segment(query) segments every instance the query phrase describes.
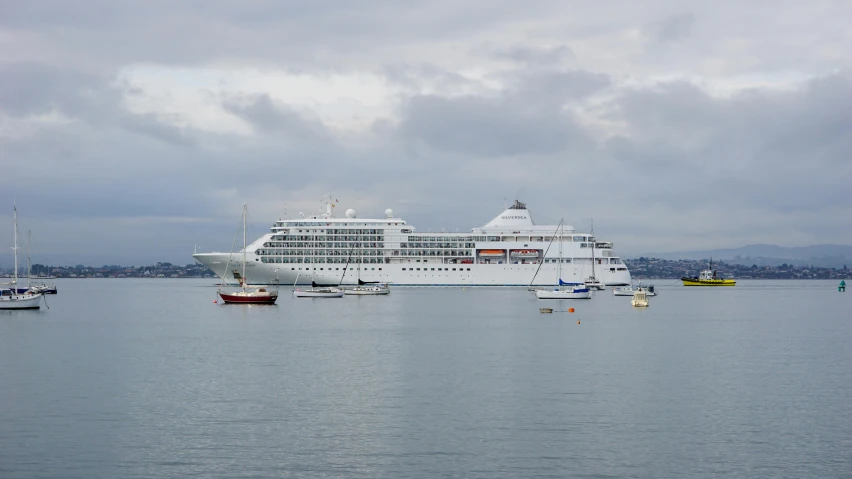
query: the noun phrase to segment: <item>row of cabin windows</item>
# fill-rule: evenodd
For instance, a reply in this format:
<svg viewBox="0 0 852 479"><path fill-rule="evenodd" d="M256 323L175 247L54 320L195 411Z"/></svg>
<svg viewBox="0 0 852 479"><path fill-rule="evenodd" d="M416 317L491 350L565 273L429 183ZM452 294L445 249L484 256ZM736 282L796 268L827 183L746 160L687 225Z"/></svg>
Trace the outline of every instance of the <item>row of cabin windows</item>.
<svg viewBox="0 0 852 479"><path fill-rule="evenodd" d="M474 248L476 244L472 243L430 243L408 242L401 242L400 245L401 248L466 248Z"/></svg>
<svg viewBox="0 0 852 479"><path fill-rule="evenodd" d="M338 250L316 249L307 249L299 250L291 249L287 250L271 249L257 249L254 254L261 255L274 255L297 256L340 256L344 257L371 256L382 256L382 251L373 249L357 250Z"/></svg>
<svg viewBox="0 0 852 479"><path fill-rule="evenodd" d="M309 250L324 250L328 248L336 249L337 253L343 253L356 252L360 250L365 251L374 251L384 249L384 245L381 243L375 244L361 243L349 245L331 244L311 244L295 243L289 244L285 243L281 244L272 242L274 243L264 243L263 248L274 248L280 250L284 250L283 252L291 255L295 248L301 248ZM282 254L280 253L268 253L271 254Z"/></svg>
<svg viewBox="0 0 852 479"><path fill-rule="evenodd" d="M331 235L378 235L385 234L385 230L371 229L333 229L311 230L292 230L301 233L308 233L317 234L319 233Z"/></svg>
<svg viewBox="0 0 852 479"><path fill-rule="evenodd" d="M596 263L599 264L623 264L621 260L617 258L610 258L607 263L607 260L602 258L596 258ZM560 263L559 259L545 259L543 263ZM588 262L591 258L576 258L574 261ZM569 258L563 258L561 263L571 263L573 259Z"/></svg>
<svg viewBox="0 0 852 479"><path fill-rule="evenodd" d="M469 257L473 255L470 251L458 250L431 250L427 251L419 250L401 250L401 256L464 256Z"/></svg>
<svg viewBox="0 0 852 479"><path fill-rule="evenodd" d="M384 244L382 237L377 240L375 238L358 240L354 239L350 241L331 241L319 240L315 241L311 238L297 238L293 237L286 241L275 240L264 243L264 246L281 247L309 246L326 247L356 247L365 246L380 247Z"/></svg>
<svg viewBox="0 0 852 479"><path fill-rule="evenodd" d="M538 242L550 242L554 238L550 236L479 236L469 237L409 236L407 241L414 242L468 242L472 241L479 242L517 242L521 241ZM562 236L563 242L595 242L594 237L580 236ZM557 241L560 236L556 236Z"/></svg>
<svg viewBox="0 0 852 479"><path fill-rule="evenodd" d="M407 241L422 242L459 242L482 241L486 241L484 236L480 237L456 236L409 236Z"/></svg>
<svg viewBox="0 0 852 479"><path fill-rule="evenodd" d="M382 264L391 262L387 259L381 258L372 258L350 259L347 262L347 258L327 258L323 257L319 258L298 258L276 257L269 257L265 256L260 258L260 261L264 263L286 263L318 263L323 264L327 263L336 264L356 264L360 262L362 264Z"/></svg>
<svg viewBox="0 0 852 479"><path fill-rule="evenodd" d="M387 258L356 257L356 255L342 255L335 257L320 256L314 257L307 257L299 253L295 258L276 256L271 257L267 256L261 256L261 262L268 263L350 263L354 264L361 263L388 263L391 261ZM610 258L608 262L604 259L598 258L595 262L600 265L605 264L624 264L619 258ZM589 262L590 258L561 258L562 264L569 264L573 262ZM561 261L558 259L543 259L544 264L556 264ZM532 262L529 264L535 264L538 262ZM501 260L498 264L502 264ZM428 260L423 260L424 263ZM422 260L418 259L417 262Z"/></svg>
<svg viewBox="0 0 852 479"><path fill-rule="evenodd" d="M314 242L321 241L384 241L385 237L384 235L377 235L361 236L357 235L341 236L313 235L291 235L289 236L277 235L272 237L272 239L282 241L310 241Z"/></svg>
<svg viewBox="0 0 852 479"><path fill-rule="evenodd" d="M324 268L309 268L305 267L307 268L298 268L299 272L300 271L305 270L315 270L313 271L319 270L323 272ZM362 268L363 271L371 270L375 272L376 268ZM291 271L295 271L298 269L294 267L291 267ZM341 269L342 268L334 268L335 271L340 271ZM345 271L348 269L345 267L341 270ZM332 268L329 267L328 270L332 272ZM382 271L381 267L377 270ZM355 268L349 268L351 270Z"/></svg>
<svg viewBox="0 0 852 479"><path fill-rule="evenodd" d="M332 224L325 220L318 220L316 221L312 221L304 222L306 221L292 222L276 222L275 227L299 227L322 226L329 226ZM335 226L360 226L362 227L367 225L367 223L360 223L356 222L352 223L348 222L341 222L339 223L335 223ZM396 222L388 222L387 226L396 225L396 226L405 224L404 223ZM372 225L376 223L368 223ZM341 231L347 231L346 229Z"/></svg>
<svg viewBox="0 0 852 479"><path fill-rule="evenodd" d="M470 268L442 268L438 267L437 271L451 271L449 270L456 271L470 271ZM421 271L421 268L402 268L402 271ZM436 271L436 269L437 268L422 268L423 271Z"/></svg>

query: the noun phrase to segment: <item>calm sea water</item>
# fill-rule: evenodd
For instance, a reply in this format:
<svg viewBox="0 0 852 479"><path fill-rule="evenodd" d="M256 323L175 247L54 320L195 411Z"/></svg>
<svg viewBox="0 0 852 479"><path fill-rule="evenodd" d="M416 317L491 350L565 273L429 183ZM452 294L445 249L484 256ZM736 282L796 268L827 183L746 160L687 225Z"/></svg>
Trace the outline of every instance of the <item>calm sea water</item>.
<svg viewBox="0 0 852 479"><path fill-rule="evenodd" d="M240 477L489 478L662 478L666 477L779 478L849 478L852 473L852 294L836 292L836 282L743 281L734 288L683 288L670 281L656 281L659 293L647 310L631 309L630 298L601 293L589 301L538 301L525 289L397 288L388 297L348 297L341 299L294 299L284 291L276 306L213 305L216 290L209 280L126 280L59 280L59 295L47 297L50 308L35 312L0 312L0 478ZM564 312L539 314L543 304Z"/></svg>

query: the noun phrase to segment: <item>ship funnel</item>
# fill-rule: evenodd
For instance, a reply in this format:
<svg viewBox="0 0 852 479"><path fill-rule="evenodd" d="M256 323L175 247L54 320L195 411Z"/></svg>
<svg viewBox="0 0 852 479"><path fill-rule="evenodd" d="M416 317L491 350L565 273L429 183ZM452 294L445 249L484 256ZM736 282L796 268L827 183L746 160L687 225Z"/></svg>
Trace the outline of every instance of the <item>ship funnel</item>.
<svg viewBox="0 0 852 479"><path fill-rule="evenodd" d="M534 225L531 216L524 203L515 199L515 203L483 227L488 228L495 227L518 228L528 227Z"/></svg>

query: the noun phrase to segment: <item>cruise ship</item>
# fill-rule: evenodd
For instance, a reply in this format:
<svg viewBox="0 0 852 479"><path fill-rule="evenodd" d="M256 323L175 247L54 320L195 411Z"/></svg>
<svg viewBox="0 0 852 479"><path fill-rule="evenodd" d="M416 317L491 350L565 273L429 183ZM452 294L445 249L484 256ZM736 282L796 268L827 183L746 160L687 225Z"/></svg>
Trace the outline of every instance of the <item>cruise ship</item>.
<svg viewBox="0 0 852 479"><path fill-rule="evenodd" d="M517 201L482 227L474 228L468 233L419 233L403 219L395 217L391 209L385 210L385 218L373 219L358 218L354 209L347 210L344 217L334 217L335 203L327 196L322 199L319 214L292 219L280 219L273 224L270 231L246 247L245 255L225 252L195 253L193 257L213 271L227 283L240 284L243 256L246 262L245 277L247 284L357 284L361 281L391 283L397 286L521 286L553 285L558 283L557 268L561 264L562 281L581 283L592 274L594 260L594 276L608 286L631 285L631 277L627 267L615 253L611 242L599 241L590 234L577 232L569 225L540 225L535 223L525 204Z"/></svg>

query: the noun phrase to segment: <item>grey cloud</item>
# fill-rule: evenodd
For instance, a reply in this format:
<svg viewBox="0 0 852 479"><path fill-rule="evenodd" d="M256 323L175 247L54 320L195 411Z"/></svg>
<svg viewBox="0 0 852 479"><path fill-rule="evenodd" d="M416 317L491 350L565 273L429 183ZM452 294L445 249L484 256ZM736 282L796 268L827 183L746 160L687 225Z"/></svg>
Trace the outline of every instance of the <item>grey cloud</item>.
<svg viewBox="0 0 852 479"><path fill-rule="evenodd" d="M561 63L575 60L576 56L572 49L566 45L559 45L551 47L540 47L524 45L518 45L507 48L498 49L495 54L497 58L506 59L525 64L533 64L551 66L559 66Z"/></svg>
<svg viewBox="0 0 852 479"><path fill-rule="evenodd" d="M477 97L447 98L435 96L417 96L408 101L403 111L403 119L398 131L405 140L421 142L433 149L487 156L509 156L530 153L551 153L563 150L573 145L588 144L589 140L583 131L568 114L557 111L537 111L499 99L492 99Z"/></svg>
<svg viewBox="0 0 852 479"><path fill-rule="evenodd" d="M664 84L653 90L628 92L619 100L624 117L633 130L633 137L613 139L608 144L608 151L620 161L637 169L649 168L660 181L658 190L638 192L646 200L655 197L688 211L693 205L689 202L678 202L678 198L688 197L693 194L702 202L700 191L711 192L714 199L721 206L734 208L747 205L791 211L814 211L838 198L849 197L847 179L852 176L852 115L844 105L852 103L852 83L847 77L836 75L811 81L799 90L787 92L747 92L728 98L713 98L686 83Z"/></svg>
<svg viewBox="0 0 852 479"><path fill-rule="evenodd" d="M11 63L0 66L0 76L3 82L0 92L0 109L13 117L24 117L56 111L71 119L110 129L117 127L175 145L187 146L194 144L191 135L179 128L171 125L152 115L133 115L122 108L122 86L113 83L107 78L74 70L52 68L36 64Z"/></svg>
<svg viewBox="0 0 852 479"><path fill-rule="evenodd" d="M708 136L723 118L725 106L724 102L714 101L711 97L691 83L682 81L657 85L652 88L629 90L622 95L616 105L617 109L616 118L623 118L636 135L648 141L666 140L674 144L688 146L707 141Z"/></svg>
<svg viewBox="0 0 852 479"><path fill-rule="evenodd" d="M283 106L276 105L268 94L261 94L252 99L240 98L232 98L223 100L223 107L229 112L242 118L255 127L268 133L280 133L303 138L309 137L324 138L330 141L323 125L317 121L309 121L301 115Z"/></svg>
<svg viewBox="0 0 852 479"><path fill-rule="evenodd" d="M566 71L548 69L536 71L524 70L515 81L513 93L523 99L529 101L541 100L552 105L582 98L598 92L610 86L612 81L607 75L578 70L570 70Z"/></svg>
<svg viewBox="0 0 852 479"><path fill-rule="evenodd" d="M693 26L695 23L695 16L691 13L683 13L670 16L658 22L651 23L646 27L646 31L653 40L658 43L668 43L680 41L687 38L691 35Z"/></svg>
<svg viewBox="0 0 852 479"><path fill-rule="evenodd" d="M610 79L605 75L576 70L565 71L546 68L532 71L525 69L507 72L503 79L511 86L494 97L472 96L450 97L435 95L419 95L411 97L403 106L398 133L404 140L425 145L434 150L491 157L529 154L535 155L591 149L594 145L588 132L576 122L571 113L562 108L565 103L585 97L610 85Z"/></svg>
<svg viewBox="0 0 852 479"><path fill-rule="evenodd" d="M194 139L181 129L171 125L165 124L153 115L126 115L121 119L121 124L126 130L150 137L177 146L191 146L195 145Z"/></svg>
<svg viewBox="0 0 852 479"><path fill-rule="evenodd" d="M104 103L114 103L118 101L117 93L109 87L107 78L66 69L58 69L33 63L0 63L0 108L13 115L21 116L46 113L54 109L71 116L75 116L96 113L104 108Z"/></svg>
<svg viewBox="0 0 852 479"><path fill-rule="evenodd" d="M389 81L417 92L427 86L446 94L450 94L465 88L476 88L480 83L456 73L431 64L418 64L395 63L382 66L381 71Z"/></svg>
<svg viewBox="0 0 852 479"><path fill-rule="evenodd" d="M522 13L529 10L509 1L489 2L488 7L445 0L429 2L426 9L423 4L380 0L350 3L331 0L311 1L282 1L264 0L236 3L226 0L155 3L143 1L110 2L106 1L72 2L39 0L32 2L6 2L0 16L0 28L37 30L41 41L53 51L43 52L50 60L60 62L68 55L83 55L88 62L109 69L121 64L130 56L136 61L172 65L204 64L223 59L240 62L258 60L295 65L322 65L322 58L336 58L342 65L349 55L362 55L367 50L379 50L391 45L433 41L437 38L462 38L505 21L503 13L507 7Z"/></svg>

